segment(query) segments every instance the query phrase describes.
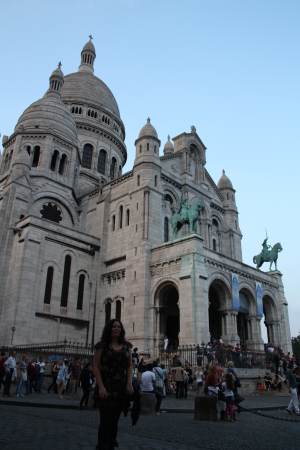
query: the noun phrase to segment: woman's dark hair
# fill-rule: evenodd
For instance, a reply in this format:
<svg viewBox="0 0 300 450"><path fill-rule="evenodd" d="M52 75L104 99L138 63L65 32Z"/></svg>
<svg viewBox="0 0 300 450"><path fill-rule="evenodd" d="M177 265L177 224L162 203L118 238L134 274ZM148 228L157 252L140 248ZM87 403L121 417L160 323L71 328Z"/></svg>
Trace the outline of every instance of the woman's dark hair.
<svg viewBox="0 0 300 450"><path fill-rule="evenodd" d="M225 379L228 391L229 390L234 390L234 380L232 374L228 373L225 375Z"/></svg>
<svg viewBox="0 0 300 450"><path fill-rule="evenodd" d="M121 344L127 343L126 339L125 338L125 330L120 320L116 319L111 319L105 326L103 330L101 339L100 343L104 346L107 347L110 345L111 341L111 337L113 325L116 322L120 323L121 328L121 332L118 341Z"/></svg>

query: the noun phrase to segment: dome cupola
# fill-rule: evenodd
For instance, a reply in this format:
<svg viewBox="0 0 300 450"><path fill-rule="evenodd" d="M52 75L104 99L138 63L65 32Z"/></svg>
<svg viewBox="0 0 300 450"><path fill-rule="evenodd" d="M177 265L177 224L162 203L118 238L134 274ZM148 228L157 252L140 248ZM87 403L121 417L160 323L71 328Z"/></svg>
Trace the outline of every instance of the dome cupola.
<svg viewBox="0 0 300 450"><path fill-rule="evenodd" d="M30 105L23 113L20 117L15 128L15 132L43 132L47 133L49 132L57 134L60 137L69 141L74 145L78 146L78 141L76 125L72 115L66 106L62 101L61 96L61 91L64 81L64 77L61 68L61 63L59 63L57 68L52 73L49 79L49 88L43 97Z"/></svg>
<svg viewBox="0 0 300 450"><path fill-rule="evenodd" d="M148 116L146 124L143 126L139 133L138 139L145 138L154 138L158 139L158 136L156 131L154 127L152 126L150 118Z"/></svg>
<svg viewBox="0 0 300 450"><path fill-rule="evenodd" d="M226 176L225 171L224 169L222 172L222 175L218 182L217 187L221 190L227 189L234 190L232 183L228 177Z"/></svg>
<svg viewBox="0 0 300 450"><path fill-rule="evenodd" d="M81 63L79 67L79 71L95 72L94 71L94 66L93 68L94 61L96 57L96 53L94 45L92 41L93 37L90 34L89 39L89 40L84 46L81 53Z"/></svg>
<svg viewBox="0 0 300 450"><path fill-rule="evenodd" d="M164 147L164 155L166 155L174 153L174 146L171 140L170 139L170 135L168 135L168 139Z"/></svg>
<svg viewBox="0 0 300 450"><path fill-rule="evenodd" d="M149 116L146 123L142 128L139 133L138 137L135 142L136 150L136 155L135 162L147 161L151 161L159 159L159 153L160 141L157 133L155 129L151 123Z"/></svg>
<svg viewBox="0 0 300 450"><path fill-rule="evenodd" d="M57 67L52 73L50 76L49 81L49 88L46 94L47 95L61 95L61 91L64 81L64 77L63 73L61 69L62 64L59 62Z"/></svg>

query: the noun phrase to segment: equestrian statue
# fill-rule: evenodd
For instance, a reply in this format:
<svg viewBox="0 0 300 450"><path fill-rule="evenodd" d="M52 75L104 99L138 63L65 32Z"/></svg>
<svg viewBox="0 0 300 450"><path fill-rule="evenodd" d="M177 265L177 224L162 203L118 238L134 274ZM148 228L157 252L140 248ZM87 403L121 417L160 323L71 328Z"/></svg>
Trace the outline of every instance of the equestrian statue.
<svg viewBox="0 0 300 450"><path fill-rule="evenodd" d="M174 238L176 238L178 232L179 232L183 225L188 224L188 233L192 232L196 233L197 229L197 222L199 215L200 211L204 206L202 201L199 197L192 200L191 204L190 206L187 199L182 197L180 203L179 210L172 215L171 220L171 224Z"/></svg>
<svg viewBox="0 0 300 450"><path fill-rule="evenodd" d="M276 243L273 247L267 243L268 239L266 236L262 244L263 249L262 249L261 253L253 257L253 261L256 265L256 268L259 269L265 261L266 262L270 262L270 265L269 270L271 271L272 264L274 263L275 265L275 270L277 270L277 265L278 253L283 250L280 242Z"/></svg>

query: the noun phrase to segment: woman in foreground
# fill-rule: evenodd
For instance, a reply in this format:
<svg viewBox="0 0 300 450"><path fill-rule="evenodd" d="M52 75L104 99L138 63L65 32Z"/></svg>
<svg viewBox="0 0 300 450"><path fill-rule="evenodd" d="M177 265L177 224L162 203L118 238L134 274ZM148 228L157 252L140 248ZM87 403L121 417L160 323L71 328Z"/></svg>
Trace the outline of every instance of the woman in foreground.
<svg viewBox="0 0 300 450"><path fill-rule="evenodd" d="M131 345L125 338L125 331L121 322L117 319L113 319L108 322L104 328L101 339L95 346L95 353L93 363L93 370L96 380L96 403L99 409L100 417L100 421L98 433L98 441L97 450L112 450L119 445L116 440L117 436L118 424L121 412L125 409L128 403L128 397L133 394L132 381L132 368Z"/></svg>

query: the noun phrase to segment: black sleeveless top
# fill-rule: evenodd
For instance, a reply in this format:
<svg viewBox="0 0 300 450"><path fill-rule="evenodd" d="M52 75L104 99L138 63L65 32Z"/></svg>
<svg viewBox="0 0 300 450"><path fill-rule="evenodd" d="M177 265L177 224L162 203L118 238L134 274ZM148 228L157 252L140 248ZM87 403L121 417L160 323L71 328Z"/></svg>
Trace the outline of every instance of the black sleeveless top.
<svg viewBox="0 0 300 450"><path fill-rule="evenodd" d="M122 347L118 352L109 347L105 346L100 342L95 345L95 350L101 350L101 357L100 361L101 365L101 373L103 384L107 391L110 397L117 398L126 396L128 367L130 362L130 344L124 343Z"/></svg>

